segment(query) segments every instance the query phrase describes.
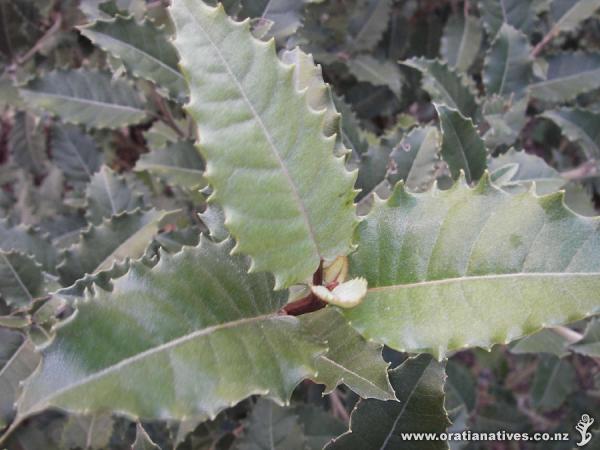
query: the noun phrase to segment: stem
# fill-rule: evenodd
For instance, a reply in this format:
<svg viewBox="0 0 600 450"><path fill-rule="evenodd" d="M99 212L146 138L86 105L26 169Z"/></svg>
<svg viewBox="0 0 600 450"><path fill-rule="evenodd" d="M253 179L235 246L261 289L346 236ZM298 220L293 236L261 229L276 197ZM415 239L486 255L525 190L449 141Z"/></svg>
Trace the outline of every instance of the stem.
<svg viewBox="0 0 600 450"><path fill-rule="evenodd" d="M554 326L549 328L556 333L563 337L571 344L575 343L582 339L583 335L567 327L563 326Z"/></svg>
<svg viewBox="0 0 600 450"><path fill-rule="evenodd" d="M55 33L59 31L62 24L62 15L58 12L54 14L55 20L51 27L44 34L24 56L17 58L16 64L22 65L34 56L48 39L54 35Z"/></svg>
<svg viewBox="0 0 600 450"><path fill-rule="evenodd" d="M598 172L597 163L595 160L590 160L586 162L575 168L561 173L562 177L570 181L585 179L586 178L596 176Z"/></svg>
<svg viewBox="0 0 600 450"><path fill-rule="evenodd" d="M172 115L170 110L167 106L164 100L160 95L153 91L152 95L154 102L157 106L161 114L160 114L159 118L167 125L175 131L180 138L184 138L185 136L184 132L182 131L176 123Z"/></svg>
<svg viewBox="0 0 600 450"><path fill-rule="evenodd" d="M282 308L281 312L284 314L297 316L315 311L321 309L327 305L327 303L317 297L311 292L310 294L296 301L289 303ZM313 276L313 285L322 285L323 279L323 264L322 260L317 270Z"/></svg>
<svg viewBox="0 0 600 450"><path fill-rule="evenodd" d="M558 34L559 30L559 28L555 26L553 26L550 30L543 38L534 48L531 52L530 55L532 58L536 58L538 55L547 44Z"/></svg>
<svg viewBox="0 0 600 450"><path fill-rule="evenodd" d="M339 418L347 424L349 421L349 415L341 399L337 390L333 390L328 396L330 403L334 416Z"/></svg>

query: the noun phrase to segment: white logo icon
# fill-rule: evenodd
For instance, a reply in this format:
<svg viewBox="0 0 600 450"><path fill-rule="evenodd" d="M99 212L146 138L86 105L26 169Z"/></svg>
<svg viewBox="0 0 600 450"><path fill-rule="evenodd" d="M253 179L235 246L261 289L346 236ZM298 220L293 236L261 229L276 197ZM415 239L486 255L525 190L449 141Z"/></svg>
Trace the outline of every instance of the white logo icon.
<svg viewBox="0 0 600 450"><path fill-rule="evenodd" d="M594 419L587 414L583 414L581 418L575 427L575 428L581 435L581 441L576 445L581 447L587 444L592 438L592 433L587 431L593 423Z"/></svg>

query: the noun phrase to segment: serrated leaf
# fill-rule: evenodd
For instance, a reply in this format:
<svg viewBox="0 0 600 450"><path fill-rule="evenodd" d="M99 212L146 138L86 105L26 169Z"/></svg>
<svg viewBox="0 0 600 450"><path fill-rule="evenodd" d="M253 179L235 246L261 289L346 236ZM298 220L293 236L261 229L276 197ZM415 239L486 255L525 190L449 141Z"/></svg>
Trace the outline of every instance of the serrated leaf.
<svg viewBox="0 0 600 450"><path fill-rule="evenodd" d="M534 81L529 88L532 96L538 99L551 102L563 102L575 99L578 95L600 87L600 54L594 53L586 53L574 52L572 53L560 53L547 57L548 67L545 79Z"/></svg>
<svg viewBox="0 0 600 450"><path fill-rule="evenodd" d="M129 72L136 76L152 81L160 88L164 89L172 99L184 100L187 96L187 86L184 78L178 69L178 57L175 49L169 40L169 36L164 29L159 29L148 21L139 24L132 18L125 18L118 16L111 21L97 21L85 27L80 28L81 33L88 38L96 45L121 60Z"/></svg>
<svg viewBox="0 0 600 450"><path fill-rule="evenodd" d="M494 37L500 29L503 23L507 23L517 29L527 33L533 24L534 14L531 13L534 7L535 0L481 0L479 8L482 15L483 23L489 35Z"/></svg>
<svg viewBox="0 0 600 450"><path fill-rule="evenodd" d="M198 122L201 139L200 146L207 163L206 177L215 189L211 197L223 207L228 228L237 241L236 252L246 253L253 258L252 270L266 270L274 272L277 290L313 275L321 259L331 260L350 251L352 231L356 222L353 203L355 174L346 171L342 159L333 156L334 140L323 135L323 112L317 113L308 107L305 97L293 85L293 67L286 66L277 60L273 43L260 42L251 36L248 23L237 23L228 18L221 7L212 8L200 2L177 0L171 5L171 13L177 28L175 44L181 55L181 65L190 84L191 101L186 110ZM281 120L284 113L288 120Z"/></svg>
<svg viewBox="0 0 600 450"><path fill-rule="evenodd" d="M539 410L546 411L557 409L565 400L568 394L574 390L575 386L575 370L566 359L560 359L555 356L547 355L543 355L540 361L534 377L531 392L534 407Z"/></svg>
<svg viewBox="0 0 600 450"><path fill-rule="evenodd" d="M129 179L119 175L106 166L103 166L93 177L86 190L87 208L86 215L92 223L100 223L103 219L144 206L143 193L134 184L129 182Z"/></svg>
<svg viewBox="0 0 600 450"><path fill-rule="evenodd" d="M20 92L22 97L30 106L42 109L60 117L64 121L71 123L84 125L94 128L115 128L139 123L146 119L147 113L139 96L130 83L121 79L113 80L110 74L106 72L98 72L81 69L79 70L57 70L48 73L41 78L34 79L21 88Z"/></svg>
<svg viewBox="0 0 600 450"><path fill-rule="evenodd" d="M482 114L485 120L490 127L485 133L483 137L487 147L493 149L499 146L510 146L517 140L528 119L526 114L527 108L529 102L527 96L513 103L512 99L508 101L500 96L495 95L488 98L484 104Z"/></svg>
<svg viewBox="0 0 600 450"><path fill-rule="evenodd" d="M144 252L154 234L158 231L159 223L170 213L154 210L146 211L137 210L130 213L122 213L104 221L98 226L93 225L81 233L79 242L63 252L63 261L58 267L61 283L65 286L70 286L86 274L95 274L110 269L117 262L121 262L127 258L139 258Z"/></svg>
<svg viewBox="0 0 600 450"><path fill-rule="evenodd" d="M447 61L449 65L460 71L466 72L472 65L479 51L483 36L483 31L479 19L473 16L467 16L456 14L450 17L444 29L444 34L442 38L441 51L442 57Z"/></svg>
<svg viewBox="0 0 600 450"><path fill-rule="evenodd" d="M372 399L361 400L352 413L349 431L341 435L326 446L327 450L341 449L348 450L371 450L389 448L405 448L408 443L401 438L401 433L410 432L443 432L450 423L444 409L444 367L427 355L421 355L414 358L410 358L397 368L388 373L398 401L384 401ZM440 441L412 441L409 448L427 450L448 449L448 443Z"/></svg>
<svg viewBox="0 0 600 450"><path fill-rule="evenodd" d="M395 399L395 395L388 379L387 371L388 365L382 358L382 346L367 342L348 324L344 318L336 309L329 307L306 315L300 316L300 320L310 332L320 340L328 343L328 351L317 360L318 375L314 381L325 385L325 393L332 392L339 384L344 383L363 398L376 398L382 400L388 400Z"/></svg>
<svg viewBox="0 0 600 450"><path fill-rule="evenodd" d="M265 38L274 37L275 39L282 40L294 34L298 28L302 23L302 11L305 4L311 2L311 0L244 0L242 3L242 9L239 15L256 18L269 24L269 28Z"/></svg>
<svg viewBox="0 0 600 450"><path fill-rule="evenodd" d="M347 39L349 40L348 46L351 51L365 51L373 49L381 39L383 34L387 28L392 4L391 0L364 0L364 7L359 7L349 20L348 33Z"/></svg>
<svg viewBox="0 0 600 450"><path fill-rule="evenodd" d="M435 190L422 194L410 194L400 184L386 202L377 202L369 215L360 225L357 234L358 251L350 255L350 276L365 276L370 286L365 300L355 308L343 310L343 314L363 336L401 351L427 351L441 357L449 350L477 346L488 347L497 343L505 343L546 326L577 320L600 311L600 271L598 219L579 216L564 207L561 192L540 197L529 192L513 195L496 188L485 175L474 189L467 188L463 179L446 191Z"/></svg>
<svg viewBox="0 0 600 450"><path fill-rule="evenodd" d="M30 340L25 338L20 334L16 332L3 329L0 329L0 373L0 429L4 428L12 419L15 414L15 408L14 404L20 392L20 383L31 374L39 363L39 356Z"/></svg>
<svg viewBox="0 0 600 450"><path fill-rule="evenodd" d="M237 445L234 448L238 450L261 450L265 449L278 450L306 450L306 438L305 438L297 416L292 408L285 408L277 405L270 401L263 399L259 399L254 407L244 428L244 435L237 441Z"/></svg>
<svg viewBox="0 0 600 450"><path fill-rule="evenodd" d="M517 100L524 95L533 75L533 61L529 54L531 50L527 36L510 25L503 24L491 45L486 55L483 72L483 81L488 95L495 94L503 96L514 96Z"/></svg>
<svg viewBox="0 0 600 450"><path fill-rule="evenodd" d="M445 399L445 407L451 412L456 413L461 408L471 411L475 407L477 394L476 389L477 383L469 369L463 365L451 359L446 364L445 370L447 377L445 385L446 398Z"/></svg>
<svg viewBox="0 0 600 450"><path fill-rule="evenodd" d="M0 295L5 301L9 305L21 307L29 305L34 299L43 293L44 283L44 279L40 265L35 262L32 258L22 253L13 251L9 252L0 251Z"/></svg>
<svg viewBox="0 0 600 450"><path fill-rule="evenodd" d="M577 353L596 358L600 357L600 319L596 318L590 321L586 327L582 339L569 347L573 351Z"/></svg>
<svg viewBox="0 0 600 450"><path fill-rule="evenodd" d="M408 188L415 191L422 190L429 188L434 179L435 167L439 159L440 134L435 126L426 126L413 128L392 151L390 155L390 167L387 172L387 178L392 185L395 185L398 181L403 180Z"/></svg>
<svg viewBox="0 0 600 450"><path fill-rule="evenodd" d="M94 141L90 136L81 131L78 127L70 125L55 125L52 129L51 134L52 138L51 143L52 160L58 166L69 181L76 182L89 182L95 172L99 170L102 163L102 155L98 150Z"/></svg>
<svg viewBox="0 0 600 450"><path fill-rule="evenodd" d="M413 58L400 63L420 71L422 74L422 87L431 97L432 101L445 104L460 111L466 117L471 117L475 115L478 107L475 96L471 88L463 77L445 63L435 60L430 60L422 58Z"/></svg>
<svg viewBox="0 0 600 450"><path fill-rule="evenodd" d="M600 0L552 0L550 8L550 14L555 22L553 29L557 33L561 31L572 31L584 20L589 18L600 6Z"/></svg>
<svg viewBox="0 0 600 450"><path fill-rule="evenodd" d="M478 180L483 174L487 166L486 160L487 154L484 143L470 118L466 118L458 111L443 105L434 104L439 117L442 133L441 149L440 153L442 157L448 164L452 176L456 179L463 170L467 180L469 182Z"/></svg>
<svg viewBox="0 0 600 450"><path fill-rule="evenodd" d="M350 72L358 81L367 82L376 86L387 86L397 97L401 97L402 85L402 75L397 64L386 60L379 60L369 55L359 55L347 61L347 65Z"/></svg>
<svg viewBox="0 0 600 450"><path fill-rule="evenodd" d="M201 156L196 147L190 141L179 141L164 148L156 149L147 154L142 155L136 164L135 171L146 171L165 180L167 183L176 185L191 189L201 189L206 183L203 176L205 166Z"/></svg>
<svg viewBox="0 0 600 450"><path fill-rule="evenodd" d="M136 426L136 437L134 442L131 447L131 450L160 450L160 447L154 442L152 440L141 424L137 423Z"/></svg>
<svg viewBox="0 0 600 450"><path fill-rule="evenodd" d="M565 338L554 331L550 328L547 328L518 340L511 344L510 348L510 352L516 354L541 353L548 353L560 357L566 356L568 352L566 349L568 342Z"/></svg>
<svg viewBox="0 0 600 450"><path fill-rule="evenodd" d="M219 411L253 394L263 394L281 403L287 400L300 380L317 375L313 362L325 348L309 338L296 318L277 313L287 300L287 292L272 292L273 280L269 274L248 274L248 260L240 256L229 256L233 243L229 240L218 245L203 239L198 247L186 247L176 255L163 254L154 269L135 261L125 276L114 280L114 287L111 293L99 289L87 300L77 303L77 315L58 327L55 339L43 352L44 359L40 370L26 383L18 408L21 418L52 406L74 411L110 409L147 419L178 419L199 415L214 417Z"/></svg>
<svg viewBox="0 0 600 450"><path fill-rule="evenodd" d="M294 410L302 427L304 435L306 439L307 446L309 450L320 450L333 438L346 430L346 426L331 414L322 408L307 404L302 404L295 407Z"/></svg>
<svg viewBox="0 0 600 450"><path fill-rule="evenodd" d="M48 157L46 151L46 145L43 132L36 118L32 115L26 112L20 112L16 115L14 124L9 136L9 146L12 158L19 166L37 176L43 175L47 170Z"/></svg>
<svg viewBox="0 0 600 450"><path fill-rule="evenodd" d="M334 100L336 108L341 114L341 128L340 133L344 146L352 150L357 155L364 153L367 149L367 144L360 134L360 126L359 121L350 105L346 103L344 99L340 97L334 96Z"/></svg>
<svg viewBox="0 0 600 450"><path fill-rule="evenodd" d="M578 108L562 108L554 110L546 111L540 116L550 120L560 127L561 131L567 139L580 145L588 158L593 159L600 157L600 136L597 131L600 126L600 113Z"/></svg>
<svg viewBox="0 0 600 450"><path fill-rule="evenodd" d="M43 267L45 271L52 273L56 273L56 266L58 257L57 252L50 241L37 230L31 227L23 225L19 225L11 227L7 220L0 219L0 249L7 252L13 250L32 256Z"/></svg>
<svg viewBox="0 0 600 450"><path fill-rule="evenodd" d="M114 420L109 413L99 413L90 415L69 415L63 427L60 438L60 444L64 449L81 448L87 450L102 450L108 448L113 432Z"/></svg>

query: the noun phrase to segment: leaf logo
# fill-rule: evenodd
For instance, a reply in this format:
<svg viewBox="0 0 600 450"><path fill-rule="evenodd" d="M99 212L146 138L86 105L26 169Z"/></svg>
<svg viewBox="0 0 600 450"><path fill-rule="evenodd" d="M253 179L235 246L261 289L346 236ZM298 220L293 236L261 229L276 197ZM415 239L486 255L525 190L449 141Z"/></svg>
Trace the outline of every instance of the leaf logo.
<svg viewBox="0 0 600 450"><path fill-rule="evenodd" d="M587 414L583 414L580 420L574 428L581 434L581 441L576 445L581 447L587 444L592 438L592 433L587 431L594 421L594 419Z"/></svg>

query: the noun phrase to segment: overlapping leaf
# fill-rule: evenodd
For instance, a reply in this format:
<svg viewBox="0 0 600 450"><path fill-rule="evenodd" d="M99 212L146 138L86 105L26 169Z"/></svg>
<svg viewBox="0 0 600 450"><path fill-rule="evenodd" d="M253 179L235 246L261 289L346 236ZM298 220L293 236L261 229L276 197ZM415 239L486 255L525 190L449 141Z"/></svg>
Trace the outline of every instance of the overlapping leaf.
<svg viewBox="0 0 600 450"><path fill-rule="evenodd" d="M8 305L19 306L26 306L32 302L34 298L42 294L44 285L44 279L40 265L35 262L32 258L24 254L17 252L6 252L0 251L0 296L5 300Z"/></svg>
<svg viewBox="0 0 600 450"><path fill-rule="evenodd" d="M9 137L9 146L13 160L20 166L38 176L44 174L47 170L48 157L46 152L46 148L44 136L42 132L42 128L34 116L25 112L21 112L16 115L14 124Z"/></svg>
<svg viewBox="0 0 600 450"><path fill-rule="evenodd" d="M191 100L187 108L191 116L198 122L201 139L200 147L207 162L206 177L214 188L212 199L220 203L224 211L228 228L237 240L236 250L252 256L254 270L269 270L275 274L277 289L305 279L315 271L321 259L331 259L350 251L352 230L355 224L352 187L355 175L346 171L342 160L333 156L335 141L323 134L324 112L316 112L307 106L306 97L297 90L293 81L293 68L284 65L276 58L273 43L260 42L251 36L247 23L236 23L227 17L222 7L212 8L200 2L178 0L173 2L171 13L177 28L175 44L181 55L181 64L190 84Z"/></svg>
<svg viewBox="0 0 600 450"><path fill-rule="evenodd" d="M600 157L600 136L597 129L600 125L600 113L595 112L578 108L562 108L560 109L547 111L541 116L551 120L559 126L563 134L570 140L580 145L589 158L596 158Z"/></svg>
<svg viewBox="0 0 600 450"><path fill-rule="evenodd" d="M95 172L99 170L102 163L102 155L98 150L95 143L91 137L81 131L78 127L72 126L57 126L53 126L51 146L53 162L60 168L67 179L73 182L89 182Z"/></svg>
<svg viewBox="0 0 600 450"><path fill-rule="evenodd" d="M449 18L445 28L441 46L441 54L450 66L454 67L460 71L467 71L473 63L480 48L483 36L483 31L478 18L471 16L454 15Z"/></svg>
<svg viewBox="0 0 600 450"><path fill-rule="evenodd" d="M535 9L536 0L482 0L480 3L480 8L484 25L490 36L494 37L504 22L517 29L527 33L533 23L534 16L531 11Z"/></svg>

